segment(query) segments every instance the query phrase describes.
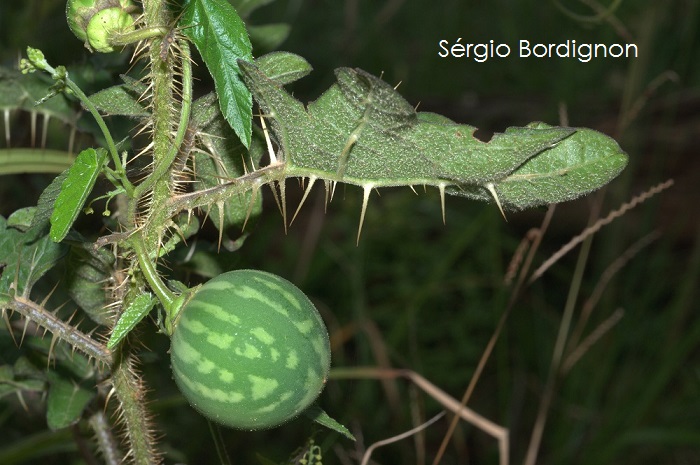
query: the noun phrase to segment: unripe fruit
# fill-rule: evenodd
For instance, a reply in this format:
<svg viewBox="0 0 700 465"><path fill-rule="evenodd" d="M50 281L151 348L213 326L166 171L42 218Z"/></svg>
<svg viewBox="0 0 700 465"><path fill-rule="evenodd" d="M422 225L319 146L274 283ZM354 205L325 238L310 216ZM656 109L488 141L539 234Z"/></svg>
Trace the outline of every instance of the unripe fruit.
<svg viewBox="0 0 700 465"><path fill-rule="evenodd" d="M212 420L230 427L253 430L273 427L292 419L308 407L319 395L327 380L330 364L330 345L327 331L318 312L309 299L296 286L279 276L256 270L238 270L222 274L204 284L183 308L178 317L171 341L171 359L174 378L180 390L194 408Z"/></svg>
<svg viewBox="0 0 700 465"><path fill-rule="evenodd" d="M114 35L129 32L135 30L133 14L137 11L136 5L130 0L69 0L66 9L66 14L71 31L81 40L85 42L86 47L102 53L114 52L114 48L109 41Z"/></svg>

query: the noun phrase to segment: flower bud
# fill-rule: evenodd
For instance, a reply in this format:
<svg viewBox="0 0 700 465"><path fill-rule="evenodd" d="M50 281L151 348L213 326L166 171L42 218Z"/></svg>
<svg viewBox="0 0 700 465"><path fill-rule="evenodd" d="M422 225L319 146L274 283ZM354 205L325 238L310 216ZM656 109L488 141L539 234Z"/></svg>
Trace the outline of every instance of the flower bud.
<svg viewBox="0 0 700 465"><path fill-rule="evenodd" d="M104 53L114 52L114 48L109 41L114 35L135 30L133 15L137 9L132 0L67 0L66 15L70 29L79 39L83 41L88 49Z"/></svg>

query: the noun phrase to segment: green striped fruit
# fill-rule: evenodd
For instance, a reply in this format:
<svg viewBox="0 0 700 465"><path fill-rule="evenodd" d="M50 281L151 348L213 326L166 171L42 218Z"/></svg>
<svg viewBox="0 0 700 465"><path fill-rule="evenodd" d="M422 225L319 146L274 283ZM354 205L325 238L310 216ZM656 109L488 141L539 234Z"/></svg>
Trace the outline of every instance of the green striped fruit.
<svg viewBox="0 0 700 465"><path fill-rule="evenodd" d="M279 425L297 416L316 399L325 385L330 365L330 345L327 331L317 310L304 293L287 280L272 274L256 270L238 270L222 274L204 284L185 305L178 316L171 343L171 360L174 377L180 390L194 408L212 420L230 427L242 429L263 429Z"/></svg>

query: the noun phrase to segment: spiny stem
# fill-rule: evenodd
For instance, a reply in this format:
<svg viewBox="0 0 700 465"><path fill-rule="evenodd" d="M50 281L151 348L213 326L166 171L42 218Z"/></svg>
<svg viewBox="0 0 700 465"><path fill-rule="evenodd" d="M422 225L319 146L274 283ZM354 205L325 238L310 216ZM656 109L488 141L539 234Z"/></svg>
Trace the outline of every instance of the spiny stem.
<svg viewBox="0 0 700 465"><path fill-rule="evenodd" d="M142 382L135 372L131 362L127 357L121 357L113 367L112 382L114 392L120 404L122 417L126 427L127 436L133 461L137 465L155 465L161 462L160 457L155 453L154 440L150 425L150 417L145 406L145 401L143 397L144 387Z"/></svg>
<svg viewBox="0 0 700 465"><path fill-rule="evenodd" d="M192 72L190 58L190 51L189 46L186 41L182 40L178 42L182 52L182 104L177 133L167 153L166 157L158 161L152 174L143 182L137 186L134 192L134 197L138 199L154 186L169 170L178 153L180 147L185 139L191 111L192 91Z"/></svg>
<svg viewBox="0 0 700 465"><path fill-rule="evenodd" d="M122 455L118 448L114 437L112 433L111 426L103 410L99 410L89 417L89 423L94 432L98 449L107 465L120 465L123 460Z"/></svg>
<svg viewBox="0 0 700 465"><path fill-rule="evenodd" d="M7 302L3 302L3 306L16 311L28 319L50 332L55 336L91 357L106 365L111 365L112 361L112 355L105 345L99 343L86 334L80 331L70 324L63 321L51 312L34 302L19 296L7 300Z"/></svg>

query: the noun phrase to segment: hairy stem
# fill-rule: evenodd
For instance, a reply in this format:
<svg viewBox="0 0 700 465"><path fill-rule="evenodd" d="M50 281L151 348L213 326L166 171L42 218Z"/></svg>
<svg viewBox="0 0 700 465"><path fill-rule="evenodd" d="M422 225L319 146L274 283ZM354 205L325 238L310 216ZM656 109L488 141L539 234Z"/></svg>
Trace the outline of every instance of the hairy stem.
<svg viewBox="0 0 700 465"><path fill-rule="evenodd" d="M192 96L192 72L190 58L190 50L186 41L180 41L179 45L182 52L182 105L178 127L176 135L164 157L154 160L155 166L154 170L149 177L136 188L134 196L138 199L154 186L169 170L178 153L180 147L184 141L190 117Z"/></svg>
<svg viewBox="0 0 700 465"><path fill-rule="evenodd" d="M154 447L155 443L152 432L150 421L150 415L146 408L144 393L145 389L142 381L135 371L132 360L125 356L121 356L114 365L111 379L114 393L120 404L120 413L125 426L127 438L130 449L129 454L133 459L133 463L137 465L152 465L159 464L161 460Z"/></svg>
<svg viewBox="0 0 700 465"><path fill-rule="evenodd" d="M31 321L50 332L55 336L69 344L80 351L106 365L111 365L112 361L112 356L110 351L102 344L96 341L86 334L80 331L74 326L67 322L62 321L54 314L40 305L22 297L16 296L3 303L3 306L16 311Z"/></svg>
<svg viewBox="0 0 700 465"><path fill-rule="evenodd" d="M120 465L123 459L122 455L118 448L117 443L112 433L111 426L104 412L100 410L90 416L89 423L94 432L98 449L107 465Z"/></svg>

